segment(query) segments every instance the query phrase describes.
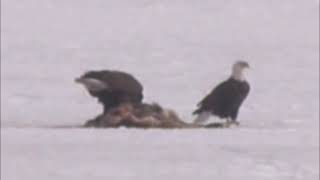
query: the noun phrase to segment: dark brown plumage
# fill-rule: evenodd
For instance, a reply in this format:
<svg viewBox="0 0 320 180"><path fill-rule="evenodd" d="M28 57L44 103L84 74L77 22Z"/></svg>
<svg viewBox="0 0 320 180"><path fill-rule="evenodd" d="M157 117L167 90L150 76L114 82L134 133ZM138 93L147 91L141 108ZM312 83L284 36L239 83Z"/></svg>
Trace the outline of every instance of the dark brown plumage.
<svg viewBox="0 0 320 180"><path fill-rule="evenodd" d="M83 84L91 95L97 98L103 104L104 108L104 113L106 113L109 109L117 106L123 103L129 103L138 104L142 102L143 98L143 87L139 81L130 74L124 72L118 71L103 70L101 71L90 71L86 73L79 78L76 79L76 82Z"/></svg>
<svg viewBox="0 0 320 180"><path fill-rule="evenodd" d="M230 118L235 121L238 115L239 108L247 96L249 92L250 88L249 84L245 81L238 81L232 78L229 78L229 79L220 84L200 102L198 105L199 108L192 113L195 114L200 114L203 112L211 112L212 114L217 116L221 118Z"/></svg>
<svg viewBox="0 0 320 180"><path fill-rule="evenodd" d="M218 116L218 117L227 119L227 122L236 122L238 115L240 107L248 95L250 90L250 84L245 80L243 70L249 67L248 63L244 61L237 61L233 66L232 73L231 77L217 86L202 100L197 104L198 108L192 113L198 115L197 120L196 118L195 123L200 123L206 121L212 115Z"/></svg>

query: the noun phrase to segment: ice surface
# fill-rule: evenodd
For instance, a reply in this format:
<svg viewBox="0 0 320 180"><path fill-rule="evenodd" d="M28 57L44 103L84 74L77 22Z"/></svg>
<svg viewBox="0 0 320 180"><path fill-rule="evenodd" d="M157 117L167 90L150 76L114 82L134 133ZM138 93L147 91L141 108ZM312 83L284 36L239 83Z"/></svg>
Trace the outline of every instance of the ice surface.
<svg viewBox="0 0 320 180"><path fill-rule="evenodd" d="M180 0L162 1L138 0L134 1L70 0L59 1L47 0L2 0L1 18L1 150L1 180L40 179L162 179L217 179L221 180L246 179L258 180L262 179L319 180L319 136L319 0L296 0L192 1ZM49 129L44 127L59 125L78 125L101 112L102 108L82 87L74 83L74 78L91 69L118 69L132 73L144 84L146 101L155 101L166 107L173 108L188 122L192 121L191 113L198 101L218 83L229 76L231 64L237 59L244 59L250 62L252 68L248 73L252 91L241 109L239 117L242 127L237 129L217 130L175 130L171 131L151 130L139 130Z"/></svg>
<svg viewBox="0 0 320 180"><path fill-rule="evenodd" d="M2 129L2 179L43 179L50 180L109 179L198 179L202 180L211 179L230 179L235 180L239 179L292 180L318 180L318 147L316 143L318 136L309 132L301 132L294 130L250 130L246 129L214 130L129 130L125 129L109 130L100 130L94 129L65 131L67 130L39 129Z"/></svg>

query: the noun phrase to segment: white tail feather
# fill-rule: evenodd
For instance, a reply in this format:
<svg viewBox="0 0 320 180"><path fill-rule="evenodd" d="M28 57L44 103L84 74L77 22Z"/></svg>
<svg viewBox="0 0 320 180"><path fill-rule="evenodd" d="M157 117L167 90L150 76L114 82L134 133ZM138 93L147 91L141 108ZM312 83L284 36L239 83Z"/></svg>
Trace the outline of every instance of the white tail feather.
<svg viewBox="0 0 320 180"><path fill-rule="evenodd" d="M201 124L209 120L209 119L211 115L211 113L209 112L201 112L198 116L194 121L195 124Z"/></svg>

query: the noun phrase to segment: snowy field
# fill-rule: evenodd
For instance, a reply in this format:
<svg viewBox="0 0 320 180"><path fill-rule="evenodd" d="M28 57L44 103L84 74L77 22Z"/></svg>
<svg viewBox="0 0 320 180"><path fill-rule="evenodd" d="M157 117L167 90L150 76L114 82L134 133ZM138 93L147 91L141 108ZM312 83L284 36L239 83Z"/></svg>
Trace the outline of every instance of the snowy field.
<svg viewBox="0 0 320 180"><path fill-rule="evenodd" d="M1 9L1 180L125 180L129 179L146 180L195 180L319 180L319 0L211 0L196 1L186 0L117 0L1 0ZM79 125L101 112L102 108L82 87L74 83L74 78L91 69L117 69L132 73L143 83L146 102L155 101L166 107L175 109L184 120L190 122L194 119L191 115L198 101L218 83L229 76L231 64L238 59L246 59L253 68L247 73L252 90L240 111L239 120L243 126L232 129L208 130L183 130L93 129L54 129L49 127L60 125Z"/></svg>

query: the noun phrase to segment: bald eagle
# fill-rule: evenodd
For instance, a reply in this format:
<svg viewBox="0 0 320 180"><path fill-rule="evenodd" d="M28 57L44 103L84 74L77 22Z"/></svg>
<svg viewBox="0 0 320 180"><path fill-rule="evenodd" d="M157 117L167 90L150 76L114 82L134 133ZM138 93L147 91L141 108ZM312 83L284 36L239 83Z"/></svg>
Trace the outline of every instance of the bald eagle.
<svg viewBox="0 0 320 180"><path fill-rule="evenodd" d="M142 102L143 98L143 87L139 81L130 74L124 72L118 71L104 70L99 71L91 71L87 72L79 78L74 79L78 83L83 84L88 91L91 96L98 98L99 102L103 104L104 110L104 114L110 109L119 105L123 103L129 103L138 104Z"/></svg>
<svg viewBox="0 0 320 180"><path fill-rule="evenodd" d="M250 90L250 86L248 82L244 79L244 70L250 67L248 63L244 61L237 61L232 68L232 72L231 77L214 88L203 100L198 103L198 108L192 113L199 116L193 121L197 124L207 121L211 115L214 115L227 120L227 123L231 123L240 124L236 121L239 112L239 108L248 95Z"/></svg>

